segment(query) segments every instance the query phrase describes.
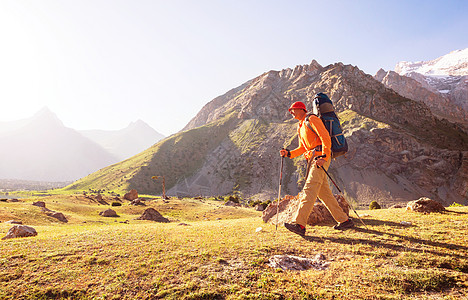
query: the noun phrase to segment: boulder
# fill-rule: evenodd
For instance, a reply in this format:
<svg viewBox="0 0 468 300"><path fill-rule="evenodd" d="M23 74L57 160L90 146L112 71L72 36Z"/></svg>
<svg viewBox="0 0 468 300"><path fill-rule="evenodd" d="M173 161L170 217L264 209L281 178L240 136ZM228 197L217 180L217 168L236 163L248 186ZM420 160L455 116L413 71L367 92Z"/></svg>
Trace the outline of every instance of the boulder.
<svg viewBox="0 0 468 300"><path fill-rule="evenodd" d="M107 210L101 212L98 214L104 217L119 217L115 211L111 209L107 209Z"/></svg>
<svg viewBox="0 0 468 300"><path fill-rule="evenodd" d="M140 217L136 218L136 220L149 220L159 222L166 223L170 222L167 218L163 217L160 213L153 208L147 208Z"/></svg>
<svg viewBox="0 0 468 300"><path fill-rule="evenodd" d="M36 201L38 202L33 202L33 203L32 205L45 208L45 202L41 201Z"/></svg>
<svg viewBox="0 0 468 300"><path fill-rule="evenodd" d="M66 217L65 217L63 213L59 212L49 211L50 212L46 212L47 216L49 216L57 219L62 222L67 223L68 221Z"/></svg>
<svg viewBox="0 0 468 300"><path fill-rule="evenodd" d="M6 236L1 239L3 240L13 238L26 237L35 236L37 235L37 231L33 228L25 225L14 225L13 227L9 229Z"/></svg>
<svg viewBox="0 0 468 300"><path fill-rule="evenodd" d="M134 200L138 198L138 194L137 190L133 189L129 191L129 192L124 195L124 199L132 201L133 200Z"/></svg>
<svg viewBox="0 0 468 300"><path fill-rule="evenodd" d="M289 195L285 196L279 203L279 207L278 224L283 224L286 222L291 223L292 219L298 208L300 194L294 197ZM328 210L324 204L320 201L316 201L307 222L308 225L316 225L322 223L332 222L336 222L333 218ZM262 218L264 222L268 222L276 224L277 201L273 201L263 212ZM349 207L345 199L340 195L334 195L340 206L349 217Z"/></svg>
<svg viewBox="0 0 468 300"><path fill-rule="evenodd" d="M406 207L406 211L407 210L424 213L438 212L442 212L446 211L442 204L434 200L430 199L426 197L421 197L420 199L408 202Z"/></svg>
<svg viewBox="0 0 468 300"><path fill-rule="evenodd" d="M255 210L258 211L264 211L266 209L267 205L265 204L259 204L255 206Z"/></svg>

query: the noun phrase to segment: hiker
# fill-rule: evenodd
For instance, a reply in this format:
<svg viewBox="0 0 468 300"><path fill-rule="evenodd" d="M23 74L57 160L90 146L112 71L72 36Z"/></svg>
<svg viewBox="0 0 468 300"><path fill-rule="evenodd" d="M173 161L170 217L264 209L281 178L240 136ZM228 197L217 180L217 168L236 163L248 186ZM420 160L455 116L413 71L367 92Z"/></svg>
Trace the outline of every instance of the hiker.
<svg viewBox="0 0 468 300"><path fill-rule="evenodd" d="M325 172L321 168L328 170L331 162L331 141L330 136L321 119L314 114L308 114L305 104L299 101L292 104L288 110L298 122L299 147L293 150L283 149L279 153L283 157L295 158L303 154L308 161L308 172L306 182L300 199L300 203L297 211L293 217L293 223L284 223L285 227L292 232L303 236L305 235L307 220L312 210L317 197L322 201L338 224L334 226L335 229L342 230L354 227L354 223L340 207L329 186ZM305 125L307 116L313 131ZM330 109L329 103L332 106L331 101L321 108ZM319 107L314 107L315 114Z"/></svg>

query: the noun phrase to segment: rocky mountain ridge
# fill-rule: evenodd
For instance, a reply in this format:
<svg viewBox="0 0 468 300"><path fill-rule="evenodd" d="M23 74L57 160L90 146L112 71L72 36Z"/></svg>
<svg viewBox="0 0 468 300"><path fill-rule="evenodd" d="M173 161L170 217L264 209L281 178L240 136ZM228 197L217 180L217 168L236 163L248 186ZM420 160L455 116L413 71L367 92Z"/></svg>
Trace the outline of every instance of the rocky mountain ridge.
<svg viewBox="0 0 468 300"><path fill-rule="evenodd" d="M338 63L323 67L313 60L310 65L304 65L277 71L268 71L208 103L188 124L185 130L158 143L134 158L107 168L73 184L69 189L96 188L100 185L110 189L136 188L143 193L153 193L160 190L160 184L151 180L151 175L165 175L169 195L198 195L211 196L238 193L247 198L272 199L276 198L280 158L277 151L283 147L294 148L297 144L295 124L287 110L292 102L302 100L309 108L315 93L326 92L333 101L342 121L351 149L347 157L339 159L333 163L330 171L350 200L364 205L370 201L393 202L414 200L422 196L429 196L447 203L453 201L468 202L468 135L462 131L458 125L436 117L424 103L405 98L355 67ZM294 195L303 187L305 165L303 158L292 160L286 159L283 180L283 192ZM119 171L122 176L114 177Z"/></svg>

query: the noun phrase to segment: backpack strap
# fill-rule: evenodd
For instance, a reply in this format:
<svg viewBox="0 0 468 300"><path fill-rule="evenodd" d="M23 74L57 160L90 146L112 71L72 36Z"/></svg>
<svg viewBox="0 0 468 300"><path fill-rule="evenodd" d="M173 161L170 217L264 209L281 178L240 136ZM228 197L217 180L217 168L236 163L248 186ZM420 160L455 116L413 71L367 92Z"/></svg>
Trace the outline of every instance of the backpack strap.
<svg viewBox="0 0 468 300"><path fill-rule="evenodd" d="M317 135L318 135L317 133L312 127L309 120L310 116L314 115L316 115L312 113L308 113L305 118L305 121L304 121L307 127L311 130Z"/></svg>

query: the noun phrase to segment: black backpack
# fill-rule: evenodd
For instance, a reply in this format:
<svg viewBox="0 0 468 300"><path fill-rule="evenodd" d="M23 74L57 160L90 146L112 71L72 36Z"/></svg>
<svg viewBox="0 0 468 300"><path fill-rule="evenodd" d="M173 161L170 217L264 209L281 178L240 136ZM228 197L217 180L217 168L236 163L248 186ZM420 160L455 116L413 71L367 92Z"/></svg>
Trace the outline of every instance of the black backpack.
<svg viewBox="0 0 468 300"><path fill-rule="evenodd" d="M341 124L337 116L333 110L318 114L321 119L330 135L331 140L331 144L332 158L336 158L347 153L348 151L348 145L342 129ZM332 103L328 96L322 93L318 93L314 100L315 105L319 106L324 104L328 105ZM309 117L314 113L310 113L306 115L305 123L309 129L315 132L309 122Z"/></svg>

